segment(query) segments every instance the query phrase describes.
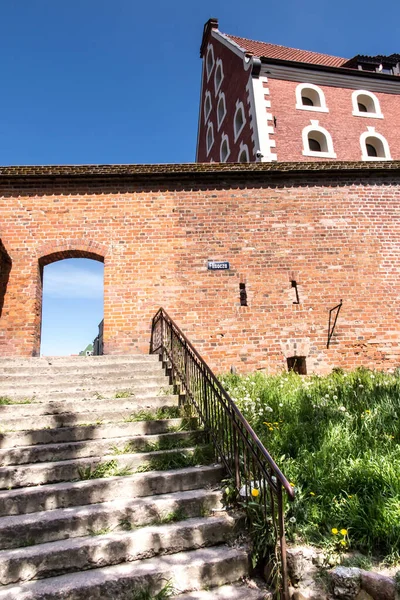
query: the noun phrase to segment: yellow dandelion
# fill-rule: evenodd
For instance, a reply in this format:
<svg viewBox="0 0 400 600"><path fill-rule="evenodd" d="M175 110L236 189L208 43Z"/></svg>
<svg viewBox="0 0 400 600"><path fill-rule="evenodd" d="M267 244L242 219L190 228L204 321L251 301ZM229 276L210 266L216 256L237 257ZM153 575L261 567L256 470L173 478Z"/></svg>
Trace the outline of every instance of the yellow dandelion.
<svg viewBox="0 0 400 600"><path fill-rule="evenodd" d="M310 492L311 497L312 496L315 496L315 493L314 492Z"/></svg>
<svg viewBox="0 0 400 600"><path fill-rule="evenodd" d="M343 528L343 529L340 530L341 535L346 536L348 532L347 531L347 530Z"/></svg>
<svg viewBox="0 0 400 600"><path fill-rule="evenodd" d="M336 528L332 528L331 530L332 534L337 535L338 533L338 529Z"/></svg>
<svg viewBox="0 0 400 600"><path fill-rule="evenodd" d="M342 546L346 546L346 541L342 539L340 542Z"/></svg>
<svg viewBox="0 0 400 600"><path fill-rule="evenodd" d="M290 486L295 487L295 483L291 482L290 483L289 482Z"/></svg>
<svg viewBox="0 0 400 600"><path fill-rule="evenodd" d="M271 427L269 427L269 431L273 431L273 428Z"/></svg>
<svg viewBox="0 0 400 600"><path fill-rule="evenodd" d="M252 496L254 497L258 497L260 492L259 491L258 489L253 489L251 492Z"/></svg>
<svg viewBox="0 0 400 600"><path fill-rule="evenodd" d="M352 495L348 495L348 498L352 498L353 496Z"/></svg>

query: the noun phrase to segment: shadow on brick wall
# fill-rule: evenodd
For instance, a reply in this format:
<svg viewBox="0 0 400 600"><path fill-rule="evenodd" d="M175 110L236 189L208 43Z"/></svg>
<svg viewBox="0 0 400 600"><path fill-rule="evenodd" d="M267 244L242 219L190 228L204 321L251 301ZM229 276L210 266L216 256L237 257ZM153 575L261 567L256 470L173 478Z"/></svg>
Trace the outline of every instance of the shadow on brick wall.
<svg viewBox="0 0 400 600"><path fill-rule="evenodd" d="M0 316L1 318L7 286L12 265L12 261L7 252L0 238Z"/></svg>

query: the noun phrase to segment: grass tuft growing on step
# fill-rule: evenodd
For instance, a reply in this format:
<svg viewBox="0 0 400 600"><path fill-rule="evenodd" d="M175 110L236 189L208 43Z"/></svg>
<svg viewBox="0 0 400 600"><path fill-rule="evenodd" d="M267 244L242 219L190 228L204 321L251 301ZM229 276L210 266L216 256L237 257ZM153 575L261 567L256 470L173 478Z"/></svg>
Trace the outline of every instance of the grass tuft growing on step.
<svg viewBox="0 0 400 600"><path fill-rule="evenodd" d="M296 498L293 504L286 504L286 521L289 537L335 549L356 549L365 553L391 557L390 561L400 559L400 371L390 374L361 368L350 373L338 369L327 376L299 376L293 373L271 376L260 373L247 376L228 375L221 378L225 386L283 472L295 488Z"/></svg>
<svg viewBox="0 0 400 600"><path fill-rule="evenodd" d="M163 437L159 440L152 443L148 442L139 446L134 440L128 443L124 446L122 448L115 445L111 447L111 452L116 455L136 453L144 453L156 451L179 449L189 448L199 442L199 437L195 435L177 439L173 436Z"/></svg>
<svg viewBox="0 0 400 600"><path fill-rule="evenodd" d="M162 407L156 410L141 410L133 413L128 417L123 420L126 422L131 422L148 421L170 419L180 418L182 416L180 407L174 406L170 407L166 406L167 407Z"/></svg>
<svg viewBox="0 0 400 600"><path fill-rule="evenodd" d="M7 396L0 396L0 406L9 405L29 404L32 403L32 399L28 398L27 398L20 400L15 400Z"/></svg>
<svg viewBox="0 0 400 600"><path fill-rule="evenodd" d="M137 468L136 472L142 472L177 469L210 464L215 460L214 448L209 444L208 446L201 446L190 451L182 451L170 452L164 455L153 457L146 463Z"/></svg>
<svg viewBox="0 0 400 600"><path fill-rule="evenodd" d="M117 476L127 476L132 474L132 468L125 466L120 468L116 460L112 460L104 463L99 463L94 467L90 466L78 469L78 472L80 480L88 480L92 479L112 477Z"/></svg>
<svg viewBox="0 0 400 600"><path fill-rule="evenodd" d="M115 398L117 399L121 399L130 397L135 395L133 391L134 390L127 389L123 389L125 390L120 390L115 393Z"/></svg>
<svg viewBox="0 0 400 600"><path fill-rule="evenodd" d="M165 584L165 585L160 591L156 593L152 592L150 586L143 586L134 590L132 596L132 600L166 600L176 593L170 581Z"/></svg>

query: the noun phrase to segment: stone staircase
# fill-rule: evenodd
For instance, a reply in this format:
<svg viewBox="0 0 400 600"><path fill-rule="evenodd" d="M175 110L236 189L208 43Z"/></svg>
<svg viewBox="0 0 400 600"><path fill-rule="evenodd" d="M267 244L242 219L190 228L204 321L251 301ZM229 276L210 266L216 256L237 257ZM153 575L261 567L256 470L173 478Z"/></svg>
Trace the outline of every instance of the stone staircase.
<svg viewBox="0 0 400 600"><path fill-rule="evenodd" d="M145 600L158 597L172 597L180 600L211 599L259 600L270 597L265 591L244 582L249 570L247 552L233 541L237 535L239 521L222 509L220 483L224 473L221 465L216 463L195 420L185 418L157 356L125 356L13 359L0 359L0 600Z"/></svg>

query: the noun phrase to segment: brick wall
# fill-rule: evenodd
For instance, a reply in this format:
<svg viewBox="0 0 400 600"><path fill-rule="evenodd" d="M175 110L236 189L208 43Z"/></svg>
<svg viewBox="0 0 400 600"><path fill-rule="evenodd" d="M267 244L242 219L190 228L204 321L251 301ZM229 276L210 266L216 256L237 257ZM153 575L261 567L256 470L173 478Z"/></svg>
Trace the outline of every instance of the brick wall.
<svg viewBox="0 0 400 600"><path fill-rule="evenodd" d="M329 113L318 112L295 109L296 101L295 92L298 82L280 80L268 77L268 85L270 93L268 97L271 101L271 106L269 110L276 118L276 126L274 132L278 161L305 161L312 162L328 159L303 156L302 129L311 124L311 120L318 120L319 125L328 130L332 137L335 152L338 160L344 160L357 161L361 160L360 135L367 131L367 127L375 127L376 132L384 136L389 144L392 159L396 160L400 159L400 95L374 92L380 103L383 119L367 117L353 116L352 94L355 90L328 86L318 86L324 93ZM368 85L367 80L364 85Z"/></svg>
<svg viewBox="0 0 400 600"><path fill-rule="evenodd" d="M148 352L151 316L163 305L214 368L225 371L233 364L241 371L265 368L274 371L285 368L287 355L306 355L308 371L324 372L337 365L348 368L360 365L391 369L399 364L400 319L399 300L400 194L399 175L388 170L381 174L368 171L362 176L343 172L277 176L257 173L212 175L211 170L207 177L148 178L142 182L108 178L77 182L55 177L53 181L0 181L0 233L4 248L12 260L0 323L0 355L28 356L39 352L41 299L41 266L57 259L81 255L104 261L104 340L106 353ZM330 349L326 350L328 311L343 298L343 305ZM231 270L223 272L207 271L207 259L230 261ZM239 282L246 282L248 307L240 306ZM295 291L290 284L291 271L298 283L300 304L294 304Z"/></svg>

